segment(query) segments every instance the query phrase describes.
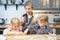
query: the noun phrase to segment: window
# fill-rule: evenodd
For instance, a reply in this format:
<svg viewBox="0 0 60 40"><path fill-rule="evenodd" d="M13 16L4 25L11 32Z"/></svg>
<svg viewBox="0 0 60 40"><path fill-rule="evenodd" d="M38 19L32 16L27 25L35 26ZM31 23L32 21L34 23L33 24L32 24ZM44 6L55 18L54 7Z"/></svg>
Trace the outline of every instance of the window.
<svg viewBox="0 0 60 40"><path fill-rule="evenodd" d="M43 0L43 8L59 8L59 0Z"/></svg>

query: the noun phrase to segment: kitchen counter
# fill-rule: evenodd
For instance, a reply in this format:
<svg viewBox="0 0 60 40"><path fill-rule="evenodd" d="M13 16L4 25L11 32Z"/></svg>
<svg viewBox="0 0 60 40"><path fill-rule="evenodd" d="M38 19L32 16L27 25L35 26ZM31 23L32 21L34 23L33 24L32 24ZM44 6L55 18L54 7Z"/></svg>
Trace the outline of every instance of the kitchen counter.
<svg viewBox="0 0 60 40"><path fill-rule="evenodd" d="M9 27L10 24L3 24L5 25L0 25L0 28L5 28ZM60 25L56 25L53 27L57 28L60 28Z"/></svg>
<svg viewBox="0 0 60 40"><path fill-rule="evenodd" d="M55 28L60 28L60 25L55 25Z"/></svg>
<svg viewBox="0 0 60 40"><path fill-rule="evenodd" d="M0 25L0 28L6 28L6 27L5 23L4 25Z"/></svg>

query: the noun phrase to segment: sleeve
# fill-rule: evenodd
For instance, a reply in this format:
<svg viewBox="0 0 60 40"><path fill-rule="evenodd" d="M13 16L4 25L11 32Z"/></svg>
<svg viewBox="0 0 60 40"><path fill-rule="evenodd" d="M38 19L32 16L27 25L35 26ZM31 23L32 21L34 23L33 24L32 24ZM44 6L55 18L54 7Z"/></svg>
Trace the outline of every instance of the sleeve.
<svg viewBox="0 0 60 40"><path fill-rule="evenodd" d="M28 28L28 32L31 34L36 34L36 26L34 25L30 25L26 28Z"/></svg>
<svg viewBox="0 0 60 40"><path fill-rule="evenodd" d="M8 29L6 29L3 31L3 35L7 35L8 33Z"/></svg>
<svg viewBox="0 0 60 40"><path fill-rule="evenodd" d="M24 26L22 28L22 32L24 32L27 28L28 27Z"/></svg>
<svg viewBox="0 0 60 40"><path fill-rule="evenodd" d="M49 25L48 28L48 32L53 33L52 29Z"/></svg>

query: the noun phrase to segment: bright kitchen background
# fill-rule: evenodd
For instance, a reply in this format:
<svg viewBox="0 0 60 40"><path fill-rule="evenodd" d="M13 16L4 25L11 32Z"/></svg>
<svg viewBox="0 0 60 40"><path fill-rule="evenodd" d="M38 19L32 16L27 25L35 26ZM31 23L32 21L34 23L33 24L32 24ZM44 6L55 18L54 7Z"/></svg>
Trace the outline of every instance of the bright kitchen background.
<svg viewBox="0 0 60 40"><path fill-rule="evenodd" d="M21 18L21 17L25 12L24 6L22 5L18 5L17 11L16 9L16 5L14 4L10 4L12 3L10 2L11 0L8 0L8 3L6 8L5 10L5 6L4 3L5 5L7 0L3 0L0 1L1 4L1 1L3 2L2 3L0 6L0 18L6 19L5 20L5 24L10 24L10 22L11 18L16 17ZM37 10L38 10L51 9L52 10L56 9L57 10L60 8L60 0L30 0L28 1L32 1L34 5L34 9ZM17 1L14 3L19 4L20 4L22 0L15 0ZM24 1L23 4L27 1L29 0L23 0ZM53 15L50 16L53 17ZM37 4L38 4L38 5L37 6ZM57 12L57 13L58 13L59 12ZM49 16L49 18L50 18L50 17ZM51 21L50 20L50 22L51 22Z"/></svg>
<svg viewBox="0 0 60 40"><path fill-rule="evenodd" d="M23 14L27 12L25 12L24 6L23 6L25 2L28 1L28 0L16 0L15 4L12 4L10 1L12 0L0 0L0 19L2 19L3 18L5 20L5 24L10 24L11 18L13 18L13 17L18 17L20 19L22 17ZM36 15L38 15L38 13L47 13L48 16L49 17L49 21L50 23L55 23L53 20L55 16L55 18L60 18L60 0L29 0L29 1L32 1L34 5L34 12L37 12L37 14L33 16L38 17ZM56 31L60 33L59 31L60 29L58 29L58 31ZM21 4L22 3L22 1L24 1L23 4ZM3 22L0 20L0 23ZM2 1L2 4L1 4L1 1ZM6 4L6 1L8 4ZM40 12L40 10L43 10ZM59 24L59 27L60 27L60 24ZM49 11L51 10L52 12ZM50 15L49 13L51 13ZM57 15L56 17L55 15ZM36 10L38 10L36 11ZM43 11L45 11L43 12ZM2 26L2 27L4 27ZM8 2L7 1L8 1ZM20 5L19 5L20 4ZM17 6L18 5L18 6ZM46 10L47 10L47 11ZM53 12L54 11L54 12ZM60 23L60 22L59 22ZM56 23L57 24L57 23ZM58 27L58 26L57 26Z"/></svg>

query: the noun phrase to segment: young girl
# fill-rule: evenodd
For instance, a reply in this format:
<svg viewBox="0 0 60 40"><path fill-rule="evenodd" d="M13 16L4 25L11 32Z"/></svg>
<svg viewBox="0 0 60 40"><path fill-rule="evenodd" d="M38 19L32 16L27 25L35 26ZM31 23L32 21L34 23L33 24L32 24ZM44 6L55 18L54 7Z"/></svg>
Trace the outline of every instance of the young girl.
<svg viewBox="0 0 60 40"><path fill-rule="evenodd" d="M17 18L12 18L11 22L11 26L7 29L4 30L3 34L6 35L22 35L26 34L26 30L27 31L26 29L23 33L22 30L22 21Z"/></svg>

